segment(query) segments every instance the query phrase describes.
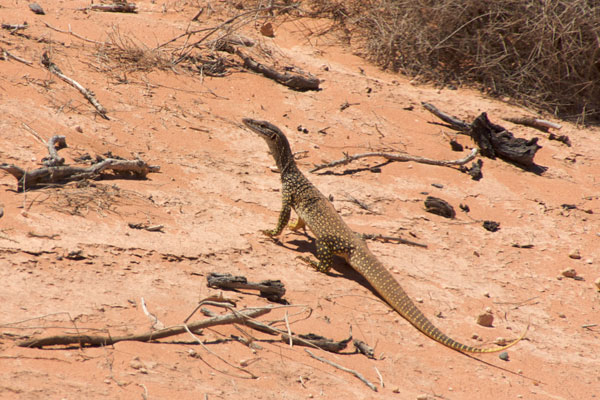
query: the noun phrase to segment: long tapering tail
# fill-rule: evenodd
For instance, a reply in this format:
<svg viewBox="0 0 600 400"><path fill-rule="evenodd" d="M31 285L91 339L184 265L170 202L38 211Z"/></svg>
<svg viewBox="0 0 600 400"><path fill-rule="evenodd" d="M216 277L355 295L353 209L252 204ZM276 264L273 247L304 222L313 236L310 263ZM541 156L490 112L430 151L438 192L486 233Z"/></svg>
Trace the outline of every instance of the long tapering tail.
<svg viewBox="0 0 600 400"><path fill-rule="evenodd" d="M360 273L368 280L375 289L386 301L389 305L421 332L432 339L450 348L460 352L479 353L489 353L502 351L514 345L524 338L528 330L529 324L519 338L503 346L499 346L490 348L480 348L466 345L456 341L442 332L435 326L430 321L416 306L393 276L367 249L368 254L357 254L356 256L361 258L363 262L357 264L365 265L363 260L371 260L370 264L356 270ZM349 262L353 265L351 256Z"/></svg>

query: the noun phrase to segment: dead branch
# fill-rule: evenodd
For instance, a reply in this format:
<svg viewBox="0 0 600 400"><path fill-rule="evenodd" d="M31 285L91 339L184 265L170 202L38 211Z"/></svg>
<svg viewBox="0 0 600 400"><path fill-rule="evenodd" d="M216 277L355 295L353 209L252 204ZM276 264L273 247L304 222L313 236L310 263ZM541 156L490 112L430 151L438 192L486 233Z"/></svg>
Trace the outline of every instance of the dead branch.
<svg viewBox="0 0 600 400"><path fill-rule="evenodd" d="M8 24L2 23L1 25L2 29L5 29L11 31L11 34L19 30L23 30L29 27L29 26L26 21L24 24Z"/></svg>
<svg viewBox="0 0 600 400"><path fill-rule="evenodd" d="M357 351L362 354L371 359L375 359L374 354L374 349L366 343L363 341L356 339L354 339L353 343Z"/></svg>
<svg viewBox="0 0 600 400"><path fill-rule="evenodd" d="M352 336L343 340L337 341L315 334L310 333L308 334L291 335L287 333L281 333L281 341L285 343L290 343L294 345L310 346L331 352L338 353L346 348L348 344L352 339Z"/></svg>
<svg viewBox="0 0 600 400"><path fill-rule="evenodd" d="M108 4L93 4L88 7L79 8L78 11L86 11L88 10L106 12L112 12L133 13L137 13L137 6L135 3L131 3L119 2L120 3Z"/></svg>
<svg viewBox="0 0 600 400"><path fill-rule="evenodd" d="M62 33L69 34L81 40L96 44L103 45L105 44L105 42L101 42L86 38L73 32L69 24L69 30L67 31L61 30L57 28L56 28L44 21L42 21L47 27L55 31Z"/></svg>
<svg viewBox="0 0 600 400"><path fill-rule="evenodd" d="M471 125L455 117L445 113L441 111L431 104L430 103L422 102L423 107L429 111L448 124L447 127L459 131L468 131Z"/></svg>
<svg viewBox="0 0 600 400"><path fill-rule="evenodd" d="M381 235L381 234L364 234L360 234L364 240L379 240L383 242L397 241L402 244L410 245L425 248L429 247L425 244L412 241L399 237Z"/></svg>
<svg viewBox="0 0 600 400"><path fill-rule="evenodd" d="M534 168L541 172L545 168L536 166L533 160L535 153L542 147L537 144L538 138L527 139L519 138L515 138L513 134L501 126L492 123L488 118L485 112L482 113L470 124L442 112L432 105L428 103L422 102L423 107L448 124L447 127L468 135L476 142L480 149L481 155L493 159L497 157L520 166L527 169Z"/></svg>
<svg viewBox="0 0 600 400"><path fill-rule="evenodd" d="M269 313L273 307L264 307L262 308L251 308L240 311L195 322L185 325L178 325L154 331L150 331L135 335L122 336L98 335L60 335L37 338L26 340L16 344L20 347L41 348L49 346L63 345L66 346L76 344L80 346L108 346L123 341L132 341L147 342L181 334L187 332L186 327L192 332L209 327L228 324L243 323L249 318L255 318Z"/></svg>
<svg viewBox="0 0 600 400"><path fill-rule="evenodd" d="M66 140L66 136L54 135L48 142L47 149L48 147L49 157L43 160L43 164L47 167L51 167L58 166L64 164L65 159L58 155L57 150L67 147Z"/></svg>
<svg viewBox="0 0 600 400"><path fill-rule="evenodd" d="M314 90L319 90L320 80L312 75L304 76L298 73L281 73L272 68L258 62L238 48L234 48L233 50L226 50L239 56L244 61L244 67L258 73L263 75L268 78L272 79L281 84L289 87L295 90L301 91Z"/></svg>
<svg viewBox="0 0 600 400"><path fill-rule="evenodd" d="M4 164L0 164L0 170L4 170L14 176L18 181L18 186L17 190L21 192L30 189L44 187L50 184L61 184L73 181L88 179L92 179L105 170L111 170L121 172L131 173L140 178L144 178L149 172L158 172L161 167L149 165L144 161L140 160L127 160L106 159L89 167L79 167L67 166L45 167L31 171L27 171L14 165Z"/></svg>
<svg viewBox="0 0 600 400"><path fill-rule="evenodd" d="M345 165L357 159L369 157L382 157L388 160L406 162L411 161L425 164L441 166L447 166L462 165L467 163L475 158L477 154L477 149L473 149L469 155L461 159L444 161L445 160L436 160L423 157L406 154L396 154L381 152L372 152L353 155L351 156L346 153L344 158L329 163L319 164L309 171L313 173L325 168L329 168L340 165Z"/></svg>
<svg viewBox="0 0 600 400"><path fill-rule="evenodd" d="M223 289L247 289L260 291L260 296L276 302L281 302L286 290L284 284L279 280L265 280L258 283L250 282L243 276L235 276L228 274L211 273L207 276L208 286L212 288Z"/></svg>
<svg viewBox="0 0 600 400"><path fill-rule="evenodd" d="M144 223L128 223L128 225L131 229L135 229L144 230L151 232L159 232L163 233L163 230L164 226L159 224L160 225L151 225Z"/></svg>
<svg viewBox="0 0 600 400"><path fill-rule="evenodd" d="M512 118L510 117L508 118L503 118L504 120L518 124L526 126L532 127L539 130L544 132L548 132L550 128L559 130L563 127L559 124L558 124L545 120L532 117L516 117Z"/></svg>
<svg viewBox="0 0 600 400"><path fill-rule="evenodd" d="M57 151L67 146L65 137L56 135L51 138L47 145L50 156L48 160L43 163L48 166L31 171L25 170L17 166L8 164L0 164L0 170L4 170L14 176L18 180L17 190L21 192L29 189L33 189L47 186L51 184L61 184L73 181L96 178L99 174L105 170L111 170L126 174L133 175L138 178L145 178L148 173L153 172L158 172L161 168L158 166L149 165L142 160L128 160L111 158L103 159L89 167L78 167L61 165L64 163L64 159L58 156Z"/></svg>
<svg viewBox="0 0 600 400"><path fill-rule="evenodd" d="M15 55L0 47L0 54L3 54L5 58L6 57L11 58L19 62L23 63L27 65L31 65L34 64L30 61L24 59Z"/></svg>
<svg viewBox="0 0 600 400"><path fill-rule="evenodd" d="M328 364L345 372L352 374L364 383L371 389L376 392L379 390L361 374L356 371L342 366L338 364L323 358L315 355L307 349L304 350L312 357L324 363Z"/></svg>
<svg viewBox="0 0 600 400"><path fill-rule="evenodd" d="M106 109L97 101L93 92L87 89L80 84L76 81L68 77L62 73L58 66L51 61L47 52L43 52L41 63L51 72L70 85L74 87L81 92L88 101L93 105L103 119L109 120Z"/></svg>

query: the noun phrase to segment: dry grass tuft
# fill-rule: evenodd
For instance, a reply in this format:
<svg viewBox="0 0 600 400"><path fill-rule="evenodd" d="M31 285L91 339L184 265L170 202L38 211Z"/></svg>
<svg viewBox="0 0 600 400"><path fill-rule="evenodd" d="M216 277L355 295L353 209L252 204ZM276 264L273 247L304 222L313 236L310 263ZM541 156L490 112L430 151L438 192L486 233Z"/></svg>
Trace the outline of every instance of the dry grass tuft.
<svg viewBox="0 0 600 400"><path fill-rule="evenodd" d="M112 68L117 65L119 70L128 72L141 71L149 71L157 69L166 70L172 68L174 64L170 53L162 49L148 47L142 43L129 36L123 35L118 29L114 28L112 32L109 33L107 42L98 48L97 55Z"/></svg>
<svg viewBox="0 0 600 400"><path fill-rule="evenodd" d="M478 0L356 0L316 1L311 2L315 15L331 17L348 39L359 46L368 58L385 68L441 84L454 83L477 83L490 94L511 96L521 103L550 112L565 119L575 119L583 123L600 123L600 3L594 0L538 0L534 1L504 0L482 2Z"/></svg>

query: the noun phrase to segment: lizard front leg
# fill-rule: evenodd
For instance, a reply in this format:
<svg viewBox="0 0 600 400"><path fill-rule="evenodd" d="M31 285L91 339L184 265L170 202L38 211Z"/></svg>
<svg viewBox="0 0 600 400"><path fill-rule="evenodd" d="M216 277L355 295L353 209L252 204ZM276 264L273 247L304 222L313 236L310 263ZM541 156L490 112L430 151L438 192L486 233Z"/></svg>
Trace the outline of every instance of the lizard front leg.
<svg viewBox="0 0 600 400"><path fill-rule="evenodd" d="M269 230L264 230L263 233L268 236L272 237L279 236L289 221L291 213L291 203L292 205L291 196L284 190L282 197L282 208L279 217L277 225L275 229Z"/></svg>

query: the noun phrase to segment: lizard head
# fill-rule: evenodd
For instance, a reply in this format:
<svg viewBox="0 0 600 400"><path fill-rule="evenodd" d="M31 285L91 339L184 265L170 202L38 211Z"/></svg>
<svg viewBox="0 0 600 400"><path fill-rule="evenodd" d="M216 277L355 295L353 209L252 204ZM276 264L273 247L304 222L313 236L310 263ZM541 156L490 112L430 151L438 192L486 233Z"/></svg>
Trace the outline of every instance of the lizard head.
<svg viewBox="0 0 600 400"><path fill-rule="evenodd" d="M264 139L269 146L270 152L274 158L280 171L282 171L294 160L291 151L289 143L286 137L280 129L267 121L256 120L248 118L244 118L242 121L248 128Z"/></svg>

